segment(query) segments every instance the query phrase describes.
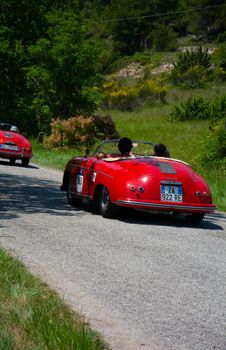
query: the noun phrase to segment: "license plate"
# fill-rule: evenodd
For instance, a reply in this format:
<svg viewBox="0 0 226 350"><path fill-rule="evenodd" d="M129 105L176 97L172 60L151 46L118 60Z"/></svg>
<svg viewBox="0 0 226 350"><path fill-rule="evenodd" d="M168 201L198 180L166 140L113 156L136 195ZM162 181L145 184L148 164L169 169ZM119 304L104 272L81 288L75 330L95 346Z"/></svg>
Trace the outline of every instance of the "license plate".
<svg viewBox="0 0 226 350"><path fill-rule="evenodd" d="M0 149L11 150L13 150L18 151L19 149L19 147L17 146L12 145L0 144Z"/></svg>
<svg viewBox="0 0 226 350"><path fill-rule="evenodd" d="M182 202L183 200L182 186L181 186L162 185L161 186L161 200L163 201L178 202Z"/></svg>

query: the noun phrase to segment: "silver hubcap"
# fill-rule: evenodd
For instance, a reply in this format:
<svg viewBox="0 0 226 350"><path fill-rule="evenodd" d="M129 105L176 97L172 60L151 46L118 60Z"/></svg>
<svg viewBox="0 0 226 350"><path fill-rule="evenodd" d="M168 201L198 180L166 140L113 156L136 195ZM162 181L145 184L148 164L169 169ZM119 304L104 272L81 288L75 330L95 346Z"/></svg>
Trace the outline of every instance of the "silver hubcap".
<svg viewBox="0 0 226 350"><path fill-rule="evenodd" d="M110 200L109 193L106 187L104 187L102 194L102 206L105 207L107 206Z"/></svg>

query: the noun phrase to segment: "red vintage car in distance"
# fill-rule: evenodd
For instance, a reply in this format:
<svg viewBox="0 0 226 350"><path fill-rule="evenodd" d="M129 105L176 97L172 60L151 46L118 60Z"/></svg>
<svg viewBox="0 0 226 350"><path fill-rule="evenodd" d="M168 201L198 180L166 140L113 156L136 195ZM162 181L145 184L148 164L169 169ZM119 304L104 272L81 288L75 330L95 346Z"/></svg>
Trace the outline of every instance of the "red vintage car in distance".
<svg viewBox="0 0 226 350"><path fill-rule="evenodd" d="M178 159L168 158L153 156L153 142L140 141L136 140L132 141L133 147L131 156L123 157L118 153L118 140L111 140L103 143L98 147L92 156L86 155L82 157L75 157L68 162L65 168L61 190L66 191L69 204L74 205L78 204L82 199L88 199L94 202L98 202L100 207L100 211L103 217L110 218L115 217L121 207L128 207L140 210L156 213L182 214L188 222L195 224L200 223L203 219L205 214L213 212L216 208L212 201L211 193L207 184L201 176L192 170L190 165Z"/></svg>
<svg viewBox="0 0 226 350"><path fill-rule="evenodd" d="M17 159L21 160L22 166L27 167L32 156L32 147L29 141L25 136L21 134L19 130L16 126L6 123L0 122L0 158L9 159L10 163L14 165Z"/></svg>

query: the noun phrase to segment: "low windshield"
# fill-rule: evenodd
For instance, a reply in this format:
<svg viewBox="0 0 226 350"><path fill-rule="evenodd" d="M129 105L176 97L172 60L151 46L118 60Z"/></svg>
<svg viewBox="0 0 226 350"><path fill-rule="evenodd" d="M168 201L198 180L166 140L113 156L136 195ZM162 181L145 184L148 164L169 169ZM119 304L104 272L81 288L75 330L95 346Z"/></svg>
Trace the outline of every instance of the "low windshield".
<svg viewBox="0 0 226 350"><path fill-rule="evenodd" d="M133 155L145 156L149 156L153 155L153 147L154 143L152 142L136 140L132 140L133 145L132 152ZM120 153L118 149L118 144L119 140L111 140L103 143L98 147L94 153L96 155L101 153L106 155L108 156L112 154L112 155L116 156L118 154L120 157Z"/></svg>
<svg viewBox="0 0 226 350"><path fill-rule="evenodd" d="M5 131L10 131L10 128L13 126L11 124L5 123L0 122L0 130Z"/></svg>

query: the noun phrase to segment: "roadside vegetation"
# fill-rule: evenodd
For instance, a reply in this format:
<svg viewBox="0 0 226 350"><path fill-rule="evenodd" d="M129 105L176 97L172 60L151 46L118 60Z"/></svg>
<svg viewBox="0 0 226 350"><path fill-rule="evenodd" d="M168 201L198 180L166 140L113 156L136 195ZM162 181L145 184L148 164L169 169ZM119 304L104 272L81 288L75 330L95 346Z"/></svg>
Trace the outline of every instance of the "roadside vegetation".
<svg viewBox="0 0 226 350"><path fill-rule="evenodd" d="M87 322L79 315L71 311L69 307L62 301L57 294L49 289L47 285L31 275L22 265L21 263L9 256L2 250L0 250L0 311L0 349L3 350L48 350L103 350L109 349L105 343L101 340L100 336L89 328Z"/></svg>

